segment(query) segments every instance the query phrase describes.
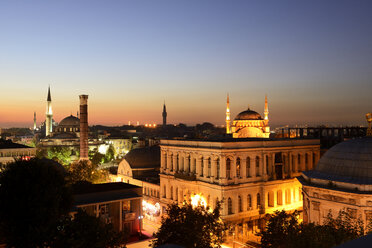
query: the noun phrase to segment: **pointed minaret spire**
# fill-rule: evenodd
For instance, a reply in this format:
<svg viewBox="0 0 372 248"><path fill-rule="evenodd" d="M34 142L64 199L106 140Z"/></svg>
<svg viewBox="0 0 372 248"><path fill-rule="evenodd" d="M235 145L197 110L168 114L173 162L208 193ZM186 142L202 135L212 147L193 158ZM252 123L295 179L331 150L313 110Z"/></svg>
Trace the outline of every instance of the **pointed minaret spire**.
<svg viewBox="0 0 372 248"><path fill-rule="evenodd" d="M48 92L47 101L50 102L51 102L51 98L50 89L50 85L48 88Z"/></svg>
<svg viewBox="0 0 372 248"><path fill-rule="evenodd" d="M167 123L166 125L166 121L167 115L165 102L164 100L163 109L162 115L163 119L163 127L166 127Z"/></svg>
<svg viewBox="0 0 372 248"><path fill-rule="evenodd" d="M268 113L269 115L268 106L267 95L265 95L265 103L264 116L264 120L268 120Z"/></svg>
<svg viewBox="0 0 372 248"><path fill-rule="evenodd" d="M226 134L230 134L231 133L230 122L230 114L229 99L229 94L227 94L227 98L226 113Z"/></svg>

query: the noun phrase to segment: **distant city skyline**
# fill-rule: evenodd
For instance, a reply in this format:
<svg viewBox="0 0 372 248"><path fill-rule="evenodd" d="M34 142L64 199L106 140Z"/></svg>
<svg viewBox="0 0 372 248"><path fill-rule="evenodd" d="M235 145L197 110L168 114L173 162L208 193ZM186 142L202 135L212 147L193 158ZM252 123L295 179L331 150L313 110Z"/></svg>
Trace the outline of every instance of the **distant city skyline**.
<svg viewBox="0 0 372 248"><path fill-rule="evenodd" d="M133 124L156 123L161 125L164 100L167 107L167 123L173 124L184 123L189 125L206 122L221 125L225 125L226 94L230 95L231 119L249 106L263 116L265 93L268 97L270 126L303 124L316 125L366 125L365 114L371 112L372 72L372 31L371 1L236 1L82 1L57 2L43 1L1 1L0 6L0 28L2 35L0 42L0 127L32 127L35 110L38 124L45 120L47 89L51 85L53 119L58 122L70 114L76 115L79 105L79 94L89 94L89 125L127 125L129 120Z"/></svg>

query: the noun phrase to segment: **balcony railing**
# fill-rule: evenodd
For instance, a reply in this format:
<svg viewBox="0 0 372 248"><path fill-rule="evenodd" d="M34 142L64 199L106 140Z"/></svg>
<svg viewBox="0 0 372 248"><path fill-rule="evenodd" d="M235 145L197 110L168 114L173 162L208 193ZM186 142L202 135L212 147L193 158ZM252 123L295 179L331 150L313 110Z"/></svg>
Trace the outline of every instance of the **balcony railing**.
<svg viewBox="0 0 372 248"><path fill-rule="evenodd" d="M175 178L178 178L189 181L196 181L196 176L195 174L191 174L185 173L176 172L174 175Z"/></svg>

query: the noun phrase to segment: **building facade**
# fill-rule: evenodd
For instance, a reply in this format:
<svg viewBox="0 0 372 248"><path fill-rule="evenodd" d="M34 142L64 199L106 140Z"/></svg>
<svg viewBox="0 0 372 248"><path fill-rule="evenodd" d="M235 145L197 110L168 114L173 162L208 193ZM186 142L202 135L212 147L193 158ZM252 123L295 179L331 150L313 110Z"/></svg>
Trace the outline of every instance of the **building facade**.
<svg viewBox="0 0 372 248"><path fill-rule="evenodd" d="M302 199L301 186L295 177L299 176L302 171L312 169L320 157L319 140L292 140L285 139L281 140L259 139L227 139L218 141L178 140L161 140L160 197L161 204L163 211L168 203L181 203L185 200L189 201L196 195L202 197L209 206L214 208L217 201L223 200L222 211L223 220L233 224L233 231L237 239L245 240L254 237L253 233L263 226L265 215L274 211L284 209L289 211L302 209Z"/></svg>

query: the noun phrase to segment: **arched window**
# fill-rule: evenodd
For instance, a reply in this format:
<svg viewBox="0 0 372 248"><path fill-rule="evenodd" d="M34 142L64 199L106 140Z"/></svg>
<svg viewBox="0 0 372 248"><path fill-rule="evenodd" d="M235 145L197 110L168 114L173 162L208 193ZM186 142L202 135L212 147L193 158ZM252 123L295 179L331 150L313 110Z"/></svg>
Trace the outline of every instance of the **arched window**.
<svg viewBox="0 0 372 248"><path fill-rule="evenodd" d="M267 155L265 156L266 160L266 174L269 175L269 156Z"/></svg>
<svg viewBox="0 0 372 248"><path fill-rule="evenodd" d="M228 199L228 214L233 214L232 207L232 201L230 197Z"/></svg>
<svg viewBox="0 0 372 248"><path fill-rule="evenodd" d="M257 193L257 208L258 210L261 206L260 193Z"/></svg>
<svg viewBox="0 0 372 248"><path fill-rule="evenodd" d="M240 167L241 169L240 164L240 158L237 158L236 161L236 177L240 178L240 173L241 175L240 171Z"/></svg>
<svg viewBox="0 0 372 248"><path fill-rule="evenodd" d="M164 167L166 170L167 166L167 154L165 151L164 155L163 160L164 158Z"/></svg>
<svg viewBox="0 0 372 248"><path fill-rule="evenodd" d="M230 158L227 158L226 161L226 177L229 179L231 179L231 171L230 173L231 169L231 162Z"/></svg>
<svg viewBox="0 0 372 248"><path fill-rule="evenodd" d="M171 153L170 158L170 171L173 171L173 156Z"/></svg>
<svg viewBox="0 0 372 248"><path fill-rule="evenodd" d="M247 199L247 210L251 210L252 206L252 199L250 194L248 194Z"/></svg>
<svg viewBox="0 0 372 248"><path fill-rule="evenodd" d="M238 204L239 212L242 212L243 210L242 201L241 196L238 196Z"/></svg>
<svg viewBox="0 0 372 248"><path fill-rule="evenodd" d="M247 157L246 160L246 177L251 177L250 166L250 157Z"/></svg>
<svg viewBox="0 0 372 248"><path fill-rule="evenodd" d="M220 177L220 161L218 157L216 161L217 170L217 174L216 179L219 179Z"/></svg>
<svg viewBox="0 0 372 248"><path fill-rule="evenodd" d="M176 188L175 193L175 201L178 201L178 188Z"/></svg>
<svg viewBox="0 0 372 248"><path fill-rule="evenodd" d="M296 172L295 160L295 156L293 154L292 156L292 172Z"/></svg>
<svg viewBox="0 0 372 248"><path fill-rule="evenodd" d="M297 161L297 172L298 172L302 171L301 160L301 156L302 155L298 154Z"/></svg>
<svg viewBox="0 0 372 248"><path fill-rule="evenodd" d="M173 199L173 186L171 186L170 191L170 199L174 200Z"/></svg>
<svg viewBox="0 0 372 248"><path fill-rule="evenodd" d="M207 162L208 166L208 177L212 176L211 175L211 158L208 158Z"/></svg>
<svg viewBox="0 0 372 248"><path fill-rule="evenodd" d="M200 169L201 173L200 176L203 176L204 170L204 165L203 158L201 158L201 164L200 162L201 170Z"/></svg>
<svg viewBox="0 0 372 248"><path fill-rule="evenodd" d="M256 176L260 176L260 160L259 156L256 156L255 162L256 166Z"/></svg>
<svg viewBox="0 0 372 248"><path fill-rule="evenodd" d="M163 198L166 198L166 185L164 185L163 188Z"/></svg>

